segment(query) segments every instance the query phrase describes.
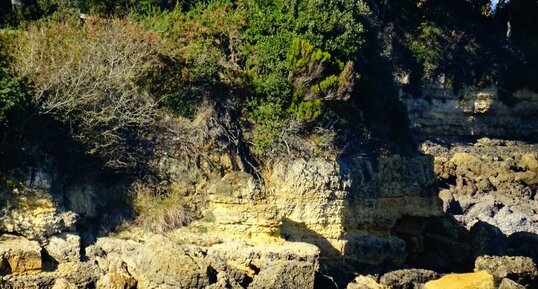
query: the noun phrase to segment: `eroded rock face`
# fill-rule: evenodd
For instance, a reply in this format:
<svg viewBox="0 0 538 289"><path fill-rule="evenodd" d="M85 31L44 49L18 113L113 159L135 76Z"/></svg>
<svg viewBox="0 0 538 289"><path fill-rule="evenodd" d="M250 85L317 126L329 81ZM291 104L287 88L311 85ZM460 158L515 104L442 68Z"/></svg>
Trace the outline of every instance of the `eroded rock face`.
<svg viewBox="0 0 538 289"><path fill-rule="evenodd" d="M77 219L77 215L72 212L66 212L56 203L49 191L37 188L35 189L17 185L11 189L0 185L0 200L4 204L0 209L0 231L19 234L34 240L45 240L47 236L55 234L73 227Z"/></svg>
<svg viewBox="0 0 538 289"><path fill-rule="evenodd" d="M80 253L81 249L81 237L73 233L63 233L61 234L55 235L48 239L48 244L44 248L50 257L54 259L56 262L61 263L76 262L80 261L81 257Z"/></svg>
<svg viewBox="0 0 538 289"><path fill-rule="evenodd" d="M435 84L429 84L423 88L422 96L418 97L401 91L400 99L407 107L412 128L420 135L437 136L486 136L499 138L522 139L537 139L538 133L538 94L525 90L517 91L513 96L515 105L509 106L500 101L497 89L493 88L478 89L465 87L455 94L453 88L445 88L441 85Z"/></svg>
<svg viewBox="0 0 538 289"><path fill-rule="evenodd" d="M485 139L481 139L473 144L453 144L450 148L446 145L429 142L422 143L422 150L426 153L435 156L435 171L440 181L442 188L440 196L443 200L443 207L448 213L452 214L469 229L477 222L481 221L492 225L498 228L506 235L510 235L516 232L523 232L538 233L538 199L536 198L538 186L538 145L519 142Z"/></svg>
<svg viewBox="0 0 538 289"><path fill-rule="evenodd" d="M405 259L405 241L393 236L390 231L399 218L405 215L414 216L437 216L442 214L436 190L436 180L432 170L431 158L425 156L403 157L398 155L374 160L361 157L343 159L338 161L319 159L311 159L283 160L271 165L264 174L266 190L262 192L257 189L251 176L243 173L228 174L209 188L209 200L205 216L211 216L212 225L209 229L213 232L226 232L237 237L251 238L260 235L280 237L290 241L310 243L320 247L323 257L335 260L343 259L350 264L369 266L378 266L388 263L402 263Z"/></svg>
<svg viewBox="0 0 538 289"><path fill-rule="evenodd" d="M4 276L3 279L9 287L7 288L35 289L64 288L92 288L99 277L99 270L95 264L78 262L76 263L69 263L59 264L55 271L50 271L34 272L30 274L10 275Z"/></svg>

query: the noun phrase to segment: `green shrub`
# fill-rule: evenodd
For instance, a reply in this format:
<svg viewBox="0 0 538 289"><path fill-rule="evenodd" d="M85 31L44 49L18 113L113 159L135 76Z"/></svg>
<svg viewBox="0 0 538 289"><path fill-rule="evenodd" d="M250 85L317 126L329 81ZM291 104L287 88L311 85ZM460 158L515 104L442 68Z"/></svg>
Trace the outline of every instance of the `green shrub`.
<svg viewBox="0 0 538 289"><path fill-rule="evenodd" d="M423 22L418 29L416 35L408 34L406 37L407 44L417 62L422 65L424 70L423 73L425 78L432 76L432 75L438 67L441 59L442 59L444 50L446 45L445 38L443 30L438 27L433 23L429 22Z"/></svg>
<svg viewBox="0 0 538 289"><path fill-rule="evenodd" d="M9 43L13 40L13 36L0 34L0 126L5 122L7 116L11 111L22 108L28 103L28 91L29 89L22 78L15 76L9 68L9 61L11 58L9 54Z"/></svg>

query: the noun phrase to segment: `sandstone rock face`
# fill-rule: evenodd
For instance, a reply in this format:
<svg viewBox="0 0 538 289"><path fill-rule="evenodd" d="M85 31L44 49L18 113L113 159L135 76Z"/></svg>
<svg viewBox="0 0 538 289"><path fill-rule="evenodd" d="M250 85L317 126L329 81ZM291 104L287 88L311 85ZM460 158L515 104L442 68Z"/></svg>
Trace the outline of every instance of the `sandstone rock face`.
<svg viewBox="0 0 538 289"><path fill-rule="evenodd" d="M60 208L48 191L40 189L33 189L21 186L11 188L3 187L0 183L0 199L4 205L0 209L0 231L20 234L30 239L39 240L44 240L48 236L55 234L72 227L75 223L77 219L77 215L72 212L66 212Z"/></svg>
<svg viewBox="0 0 538 289"><path fill-rule="evenodd" d="M531 138L536 139L538 135L538 94L524 90L514 93L515 105L507 106L500 99L496 88L478 89L462 88L456 95L452 88L444 88L440 85L430 84L423 88L423 97L416 97L401 90L400 97L401 101L407 106L412 127L418 134L432 136L486 136L500 138Z"/></svg>
<svg viewBox="0 0 538 289"><path fill-rule="evenodd" d="M99 276L99 270L95 265L88 263L63 263L65 264L60 264L56 270L48 272L33 272L32 274L10 275L4 277L3 279L10 288L33 289L46 289L55 287L60 288L93 288Z"/></svg>
<svg viewBox="0 0 538 289"><path fill-rule="evenodd" d="M207 254L208 258L214 260L225 260L226 264L233 268L233 278L239 283L245 284L244 277L237 278L240 274L236 271L243 271L245 275L253 279L248 288L314 288L314 281L315 273L319 266L318 261L319 249L312 245L300 243L291 243L285 242L278 244L268 244L261 246L256 246L252 247L241 243L228 243L216 245L208 249ZM212 261L211 263L215 268L219 268Z"/></svg>
<svg viewBox="0 0 538 289"><path fill-rule="evenodd" d="M38 243L34 241L30 241L23 237L9 236L3 236L0 240L0 257L1 263L0 267L1 275L14 274L20 274L39 271L42 269L41 248Z"/></svg>
<svg viewBox="0 0 538 289"><path fill-rule="evenodd" d="M405 241L391 235L390 230L401 216L437 216L442 214L437 194L435 177L431 169L431 158L423 156L406 157L396 156L374 159L360 157L343 159L338 161L319 159L311 159L283 160L269 166L264 174L266 191L258 191L251 176L239 173L228 174L209 188L209 201L204 215L211 216L211 232L226 232L236 237L250 238L257 236L281 237L290 241L312 243L321 249L323 258L344 259L351 264L370 266L377 266L387 262L402 263L405 259Z"/></svg>
<svg viewBox="0 0 538 289"><path fill-rule="evenodd" d="M139 250L135 260L137 267L133 268L133 273L137 278L139 282L138 287L143 288L203 288L209 284L207 273L207 264L202 260L198 260L189 255L182 247L172 242L161 237L156 237L147 241Z"/></svg>
<svg viewBox="0 0 538 289"><path fill-rule="evenodd" d="M424 289L456 289L454 288L463 289L495 289L494 280L493 276L488 273L484 271L474 273L458 274L448 274L437 280L427 282L424 287Z"/></svg>
<svg viewBox="0 0 538 289"><path fill-rule="evenodd" d="M530 289L538 285L538 269L533 260L527 257L510 257L506 256L502 257L492 256L484 256L476 259L475 264L475 271L486 271L495 277L500 282L502 279L507 278L512 280L520 284L529 286Z"/></svg>
<svg viewBox="0 0 538 289"><path fill-rule="evenodd" d="M422 150L426 153L435 156L435 172L439 178L442 189L441 194L444 203L443 207L469 229L477 222L481 221L492 225L498 228L506 235L510 235L516 232L523 232L538 233L538 206L537 191L538 173L535 162L538 157L538 145L519 142L485 139L481 139L472 145L462 144L452 144L451 149L444 145L428 142L422 143Z"/></svg>

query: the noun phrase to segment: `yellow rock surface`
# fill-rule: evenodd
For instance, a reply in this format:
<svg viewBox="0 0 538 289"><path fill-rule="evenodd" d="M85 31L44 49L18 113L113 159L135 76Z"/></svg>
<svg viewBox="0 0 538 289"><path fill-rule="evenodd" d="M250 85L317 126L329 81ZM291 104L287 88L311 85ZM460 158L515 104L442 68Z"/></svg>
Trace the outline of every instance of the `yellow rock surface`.
<svg viewBox="0 0 538 289"><path fill-rule="evenodd" d="M495 289L493 276L485 271L480 271L480 272L460 274L449 274L437 280L431 281L426 283L424 289Z"/></svg>

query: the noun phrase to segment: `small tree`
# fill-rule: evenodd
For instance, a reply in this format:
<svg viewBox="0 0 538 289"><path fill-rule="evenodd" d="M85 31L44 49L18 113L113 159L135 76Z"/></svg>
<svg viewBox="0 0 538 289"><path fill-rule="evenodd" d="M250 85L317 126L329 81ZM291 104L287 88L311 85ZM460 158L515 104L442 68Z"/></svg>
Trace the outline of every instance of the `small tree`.
<svg viewBox="0 0 538 289"><path fill-rule="evenodd" d="M67 125L75 137L87 146L89 152L98 154L105 158L112 167L122 167L134 165L139 159L138 150L143 142L143 131L154 123L157 103L149 88L152 78L163 66L160 42L156 36L125 20L116 19L108 20L95 18L88 21L83 25L79 25L76 15L69 15L61 21L50 21L32 26L25 33L21 33L14 48L14 67L19 74L28 78L34 85L33 101L42 113L51 115Z"/></svg>

